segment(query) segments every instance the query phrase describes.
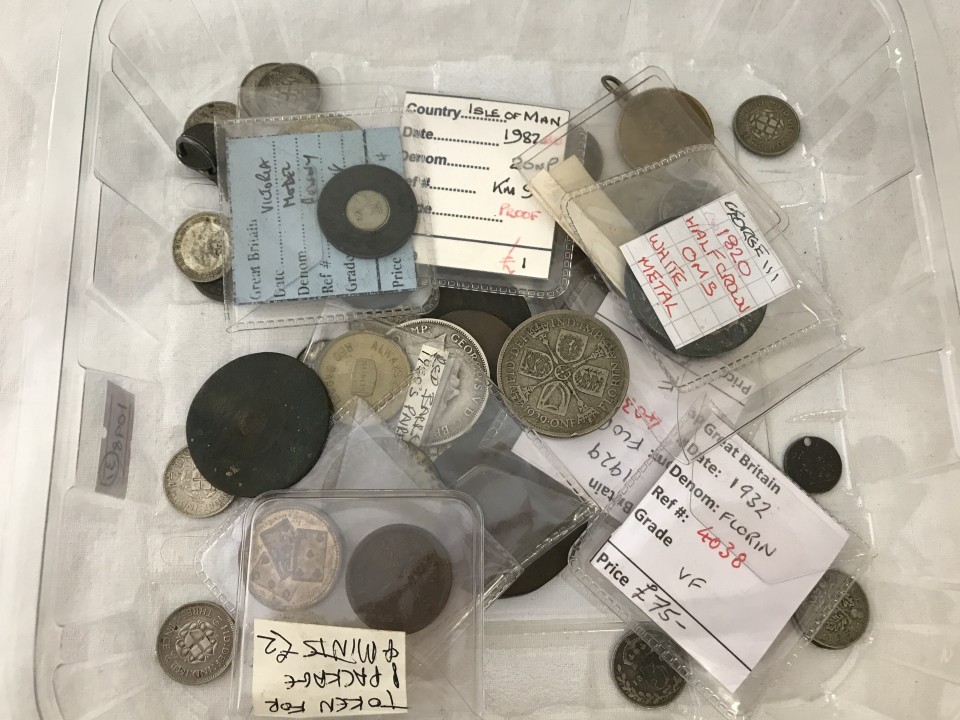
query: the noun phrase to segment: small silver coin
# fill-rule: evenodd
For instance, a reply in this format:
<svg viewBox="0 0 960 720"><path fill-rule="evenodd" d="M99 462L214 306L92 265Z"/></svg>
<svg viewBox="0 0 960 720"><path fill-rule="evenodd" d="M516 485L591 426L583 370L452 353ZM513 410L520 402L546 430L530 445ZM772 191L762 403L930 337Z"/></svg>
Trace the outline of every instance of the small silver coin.
<svg viewBox="0 0 960 720"><path fill-rule="evenodd" d="M223 277L224 261L224 249L226 238L227 221L221 214L210 212L202 212L191 216L184 221L175 233L173 244L173 255L176 265L187 278L194 282L211 282Z"/></svg>
<svg viewBox="0 0 960 720"><path fill-rule="evenodd" d="M210 682L223 674L230 665L235 639L233 618L220 606L210 602L193 602L179 607L165 619L159 630L156 642L156 653L160 666L168 676L181 683L189 685L198 685Z"/></svg>
<svg viewBox="0 0 960 720"><path fill-rule="evenodd" d="M238 115L238 109L235 104L227 101L214 101L205 104L195 109L188 117L184 125L184 131L194 126L205 123L215 124L218 120L223 121L236 119Z"/></svg>
<svg viewBox="0 0 960 720"><path fill-rule="evenodd" d="M800 138L800 119L794 109L782 99L766 94L748 99L738 109L735 116L734 125L735 134L738 140L747 150L762 156L779 156L790 150Z"/></svg>
<svg viewBox="0 0 960 720"><path fill-rule="evenodd" d="M166 467L163 479L163 487L167 498L176 510L191 517L206 518L220 513L232 503L234 496L215 488L203 478L189 453L189 448L185 447L174 455Z"/></svg>
<svg viewBox="0 0 960 720"><path fill-rule="evenodd" d="M261 604L278 611L302 610L317 604L330 593L340 573L342 554L341 540L333 523L326 515L306 505L288 504L263 513L254 520L250 556L249 579L249 591Z"/></svg>
<svg viewBox="0 0 960 720"><path fill-rule="evenodd" d="M257 84L255 105L261 115L268 116L314 113L320 110L322 93L319 78L310 69L298 64L286 63L272 68L263 75Z"/></svg>
<svg viewBox="0 0 960 720"><path fill-rule="evenodd" d="M366 231L375 231L380 229L388 222L391 212L389 202L382 194L374 190L364 189L353 194L346 203L346 214L349 222L358 229Z"/></svg>
<svg viewBox="0 0 960 720"><path fill-rule="evenodd" d="M849 586L840 601L823 623L812 639L813 644L824 649L843 649L857 641L865 632L869 624L870 616L869 602L861 586L844 573L833 569L828 569L821 579L800 606L794 615L794 621L802 632L815 626L821 609L845 587Z"/></svg>
<svg viewBox="0 0 960 720"><path fill-rule="evenodd" d="M445 348L454 348L463 356L450 381L442 399L443 407L438 409L438 414L434 421L431 436L424 444L431 445L446 443L464 435L477 421L486 404L489 394L487 379L489 375L489 366L479 342L458 326L445 320L423 318L402 323L397 326L405 331L429 339L443 339Z"/></svg>

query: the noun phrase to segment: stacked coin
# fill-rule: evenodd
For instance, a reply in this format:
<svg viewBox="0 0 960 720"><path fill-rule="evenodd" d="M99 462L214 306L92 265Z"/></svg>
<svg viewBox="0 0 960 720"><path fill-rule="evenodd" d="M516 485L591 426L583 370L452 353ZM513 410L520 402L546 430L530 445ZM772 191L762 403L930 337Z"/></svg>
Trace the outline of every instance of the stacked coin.
<svg viewBox="0 0 960 720"><path fill-rule="evenodd" d="M319 78L307 67L293 63L266 63L253 68L243 79L240 86L240 107L248 116L259 117L271 117L315 113L320 110L322 94Z"/></svg>

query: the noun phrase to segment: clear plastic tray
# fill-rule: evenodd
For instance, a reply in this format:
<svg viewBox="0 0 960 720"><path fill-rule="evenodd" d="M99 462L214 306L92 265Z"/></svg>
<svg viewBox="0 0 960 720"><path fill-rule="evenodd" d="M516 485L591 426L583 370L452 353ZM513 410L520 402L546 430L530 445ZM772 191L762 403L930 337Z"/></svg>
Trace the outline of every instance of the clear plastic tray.
<svg viewBox="0 0 960 720"><path fill-rule="evenodd" d="M837 444L845 461L844 478L825 506L843 499L865 504L878 559L862 582L877 612L867 638L845 653L805 652L768 697L772 717L870 715L941 717L955 713L956 646L949 623L956 571L924 538L937 538L954 551L951 493L958 463L955 337L959 328L956 292L911 42L902 12L893 0L739 2L566 3L562 5L432 2L403 9L382 2L347 8L334 4L209 0L104 0L94 18L65 28L65 80L58 85L46 200L49 211L68 216L73 243L35 644L34 680L37 709L44 718L215 717L228 705L228 682L190 691L166 682L152 654L157 627L170 609L209 592L194 572L194 552L219 522L176 517L159 488L161 468L181 446L186 405L201 380L226 360L259 348L298 353L310 339L307 329L281 328L224 336L222 308L198 294L169 260L171 235L187 212L217 208L216 188L176 163L172 146L192 108L212 99L235 99L236 85L251 67L270 60L304 62L329 83L368 81L465 95L515 98L574 110L600 97L599 77L656 65L709 108L721 140L787 215L795 250L822 282L844 317L857 317L846 338L866 351L767 414L764 430L773 459L797 436L816 433ZM600 677L602 647L583 662L611 622L559 578L530 597L496 601L487 616L498 664L488 666L488 717L635 717ZM760 93L782 95L800 111L802 144L773 161L750 156L732 140L731 117L742 100ZM108 380L137 398L126 499L94 492ZM568 699L562 704L534 703L513 682L537 658L563 657L565 671L539 674L535 697ZM25 629L17 646L26 654L32 636ZM79 158L71 131L83 127ZM679 704L663 716L684 716Z"/></svg>

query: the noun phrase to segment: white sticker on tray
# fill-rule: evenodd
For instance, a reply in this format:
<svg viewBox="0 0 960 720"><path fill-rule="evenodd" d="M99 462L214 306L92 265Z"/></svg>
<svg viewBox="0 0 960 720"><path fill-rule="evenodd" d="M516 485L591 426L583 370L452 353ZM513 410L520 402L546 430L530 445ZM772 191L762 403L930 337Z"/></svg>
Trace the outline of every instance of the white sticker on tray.
<svg viewBox="0 0 960 720"><path fill-rule="evenodd" d="M252 698L254 715L268 717L284 716L317 717L407 713L405 633L399 632L254 619Z"/></svg>
<svg viewBox="0 0 960 720"><path fill-rule="evenodd" d="M673 345L679 348L734 322L792 290L794 283L779 259L768 244L739 194L733 192L674 220L621 246L621 250Z"/></svg>
<svg viewBox="0 0 960 720"><path fill-rule="evenodd" d="M849 534L795 485L761 458L758 452L738 437L733 435L692 464L673 463L593 558L592 565L732 693L740 686L846 543ZM706 423L692 442L703 449L729 434L730 429L716 422Z"/></svg>
<svg viewBox="0 0 960 720"><path fill-rule="evenodd" d="M430 237L434 238L435 264L444 267L509 276L548 278L555 231L555 222L532 195L518 171L512 167L514 160L525 148L542 142L569 119L569 111L528 105L422 93L406 93L405 100L404 138L406 175L413 186L422 190L428 199L424 214L429 215ZM564 142L546 148L541 157L546 164L558 163L564 158Z"/></svg>

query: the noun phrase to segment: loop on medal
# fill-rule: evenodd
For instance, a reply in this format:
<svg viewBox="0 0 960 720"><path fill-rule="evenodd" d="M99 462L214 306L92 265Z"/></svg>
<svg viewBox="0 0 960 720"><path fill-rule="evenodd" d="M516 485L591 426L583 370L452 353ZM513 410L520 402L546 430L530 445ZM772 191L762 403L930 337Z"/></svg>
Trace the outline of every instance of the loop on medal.
<svg viewBox="0 0 960 720"><path fill-rule="evenodd" d="M610 75L603 75L600 81L602 86L609 92L614 93L622 87L623 83L617 77Z"/></svg>

